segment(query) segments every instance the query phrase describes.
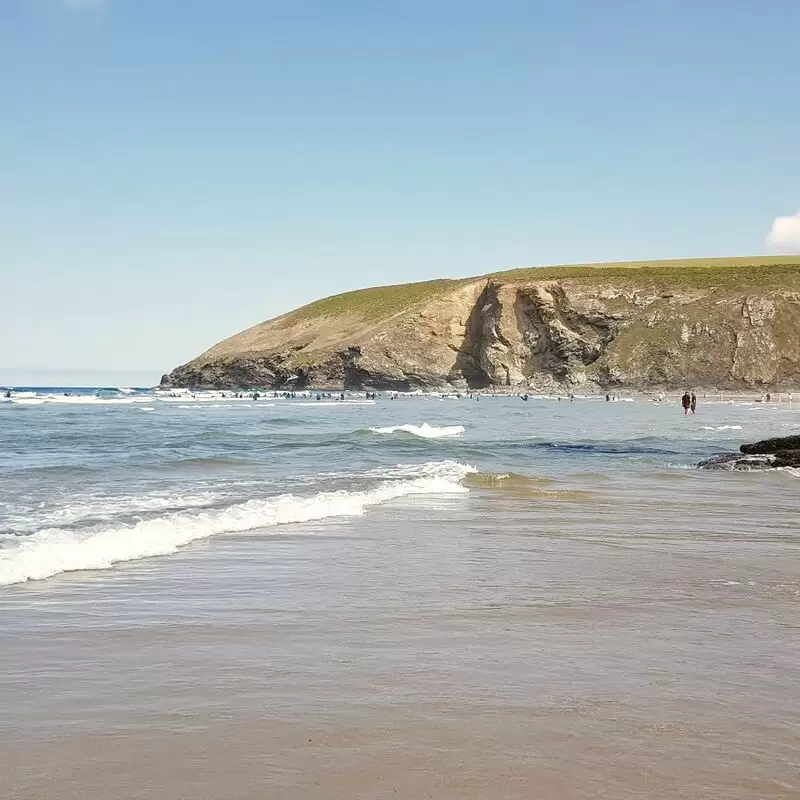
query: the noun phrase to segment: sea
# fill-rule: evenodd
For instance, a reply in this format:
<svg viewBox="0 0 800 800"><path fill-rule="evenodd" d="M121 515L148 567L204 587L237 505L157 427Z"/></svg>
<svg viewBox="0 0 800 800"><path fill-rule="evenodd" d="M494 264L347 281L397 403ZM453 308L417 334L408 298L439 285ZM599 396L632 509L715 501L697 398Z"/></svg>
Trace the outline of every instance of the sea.
<svg viewBox="0 0 800 800"><path fill-rule="evenodd" d="M0 402L0 795L15 800L132 800L142 798L485 798L717 800L800 798L800 477L796 471L714 472L696 469L699 460L751 441L800 431L800 402L700 394L696 415L685 416L676 397L564 397L306 392L244 394L120 388L20 387Z"/></svg>

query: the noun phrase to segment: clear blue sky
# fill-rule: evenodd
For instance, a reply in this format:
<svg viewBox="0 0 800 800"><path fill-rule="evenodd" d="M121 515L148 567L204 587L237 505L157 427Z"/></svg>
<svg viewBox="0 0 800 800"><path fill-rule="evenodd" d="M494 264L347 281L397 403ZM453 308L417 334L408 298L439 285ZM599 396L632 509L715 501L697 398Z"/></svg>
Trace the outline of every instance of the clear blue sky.
<svg viewBox="0 0 800 800"><path fill-rule="evenodd" d="M131 371L157 377L225 336L320 296L373 284L467 275L531 264L760 253L775 218L795 214L800 205L800 1L703 0L384 0L0 0L0 368Z"/></svg>

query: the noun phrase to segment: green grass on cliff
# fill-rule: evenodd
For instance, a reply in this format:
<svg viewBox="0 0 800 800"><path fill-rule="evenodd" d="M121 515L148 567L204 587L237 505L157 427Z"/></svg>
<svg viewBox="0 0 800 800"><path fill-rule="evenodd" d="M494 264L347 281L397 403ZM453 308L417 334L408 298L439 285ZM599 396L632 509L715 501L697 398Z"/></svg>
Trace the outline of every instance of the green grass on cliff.
<svg viewBox="0 0 800 800"><path fill-rule="evenodd" d="M321 299L287 314L282 321L282 327L287 327L309 320L321 317L334 317L346 314L356 314L366 319L385 318L431 300L463 282L458 280L441 279L425 282L382 286L353 291Z"/></svg>
<svg viewBox="0 0 800 800"><path fill-rule="evenodd" d="M425 282L382 286L353 291L321 299L287 314L281 320L280 327L288 327L322 317L335 317L345 314L357 315L367 320L387 318L434 299L449 290L481 278L523 283L546 280L585 280L589 282L626 281L646 282L662 287L670 287L677 290L694 288L751 289L782 286L800 292L800 256L755 256L749 257L619 262L522 268L459 280L443 279Z"/></svg>
<svg viewBox="0 0 800 800"><path fill-rule="evenodd" d="M525 268L495 273L488 277L516 282L564 279L586 279L593 282L616 280L648 281L660 285L669 285L676 289L687 288L754 288L798 283L800 279L800 257L788 256L758 256L747 257L620 262Z"/></svg>

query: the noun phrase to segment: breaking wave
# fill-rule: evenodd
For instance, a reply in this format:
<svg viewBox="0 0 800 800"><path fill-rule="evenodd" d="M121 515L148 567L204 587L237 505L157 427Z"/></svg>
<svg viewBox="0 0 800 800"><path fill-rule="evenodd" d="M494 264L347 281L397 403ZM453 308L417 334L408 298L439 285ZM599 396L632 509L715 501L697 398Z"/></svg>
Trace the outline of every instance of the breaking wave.
<svg viewBox="0 0 800 800"><path fill-rule="evenodd" d="M379 434L389 434L402 433L409 434L423 438L431 439L456 436L464 433L465 429L464 425L440 426L442 427L433 426L427 423L423 423L419 425L408 424L384 427L372 427L368 429L372 432Z"/></svg>
<svg viewBox="0 0 800 800"><path fill-rule="evenodd" d="M172 511L182 511L210 506L217 502L221 497L216 492L206 491L198 491L189 494L173 493L116 497L80 496L72 498L71 502L61 507L50 509L27 505L12 506L5 522L12 533L20 535L29 534L48 526L71 526L88 521L105 522L124 516ZM0 533L0 544L4 538Z"/></svg>
<svg viewBox="0 0 800 800"><path fill-rule="evenodd" d="M474 468L448 461L437 470L425 464L414 478L384 481L368 490L323 492L304 497L289 494L237 503L220 509L179 511L131 524L114 524L78 531L55 527L45 528L24 536L0 535L0 586L47 578L68 571L108 569L122 562L170 554L191 542L226 533L242 532L333 517L363 515L369 507L408 495L464 493L468 491L459 481ZM406 474L413 474L411 466Z"/></svg>
<svg viewBox="0 0 800 800"><path fill-rule="evenodd" d="M712 431L738 430L742 430L742 425L721 425L719 426L701 426L701 430Z"/></svg>

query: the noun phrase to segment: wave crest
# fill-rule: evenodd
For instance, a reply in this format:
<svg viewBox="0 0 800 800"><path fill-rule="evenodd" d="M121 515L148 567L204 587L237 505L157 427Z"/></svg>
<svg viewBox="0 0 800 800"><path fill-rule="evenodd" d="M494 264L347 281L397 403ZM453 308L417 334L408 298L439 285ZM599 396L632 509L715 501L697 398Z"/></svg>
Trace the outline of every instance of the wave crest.
<svg viewBox="0 0 800 800"><path fill-rule="evenodd" d="M726 425L712 426L701 426L701 430L712 431L738 430L743 430L741 425Z"/></svg>
<svg viewBox="0 0 800 800"><path fill-rule="evenodd" d="M175 512L133 524L74 531L57 528L46 528L27 536L0 536L0 586L47 578L68 571L108 569L121 562L170 554L191 542L221 534L239 532L341 516L361 516L371 506L409 495L465 493L469 490L458 481L473 468L457 465L459 469L449 468L446 475L427 474L413 479L385 481L371 490L324 492L305 497L288 494L265 499L255 499L214 510Z"/></svg>
<svg viewBox="0 0 800 800"><path fill-rule="evenodd" d="M456 436L465 432L465 427L462 425L440 426L441 427L433 426L427 423L423 423L420 425L406 424L393 426L381 427L373 427L369 428L370 432L381 434L387 434L404 433L430 439Z"/></svg>

